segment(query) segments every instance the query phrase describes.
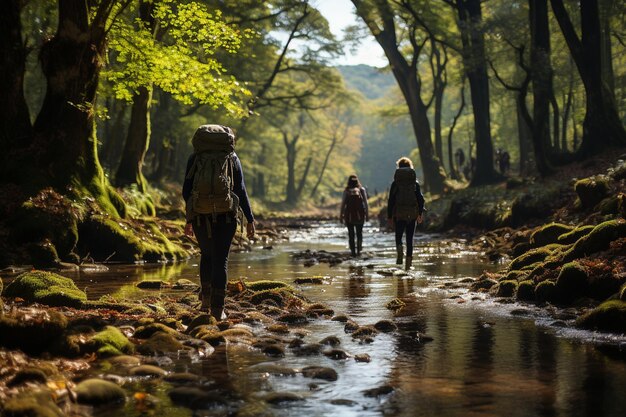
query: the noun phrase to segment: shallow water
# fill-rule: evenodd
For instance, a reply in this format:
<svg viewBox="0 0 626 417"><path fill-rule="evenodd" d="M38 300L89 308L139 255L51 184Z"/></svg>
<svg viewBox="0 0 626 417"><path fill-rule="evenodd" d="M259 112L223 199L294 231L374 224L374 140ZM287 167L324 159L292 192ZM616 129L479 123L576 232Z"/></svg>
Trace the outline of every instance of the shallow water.
<svg viewBox="0 0 626 417"><path fill-rule="evenodd" d="M421 236L416 237L414 269L409 276L383 276L375 271L394 265L395 250L391 235L380 235L374 227L365 228L365 245L372 258L345 263L331 268L324 264L306 268L290 256L292 252L304 249L346 251L345 229L323 222L312 229L293 233L290 242L276 246L272 251L257 249L250 253L232 254L229 278L276 279L291 283L295 277L321 275L329 277L330 284L300 286L304 294L313 301L327 304L337 312L347 314L360 324L373 324L381 319L392 319L400 327L396 333L376 335L372 344L361 344L343 331L343 323L320 319L301 327L308 331L305 342L316 342L329 335L339 336L342 349L352 354L369 353L371 363L358 363L352 359L332 360L324 356L297 357L287 352L286 358L272 359L258 352L231 345L204 359L175 357L168 370L186 371L202 375L234 396L228 405L193 411L171 405L166 395L168 384L140 381L127 387L132 390L150 392L162 400L155 411L162 416L212 415L339 416L601 416L626 416L626 362L606 354L595 345L599 341L626 348L626 338L604 336L549 326L553 319L543 311L533 307L498 303L456 285L458 279L478 277L483 270L494 270L497 266L486 263L475 253L465 251L462 243ZM185 265L154 267L116 267L105 273L83 273L76 279L92 299L106 293L131 297L145 296L146 292L133 286L138 280L158 278L174 281L180 278L198 280L195 260ZM308 379L301 376L275 376L252 371L250 367L261 363L272 363L298 368L313 365L332 367L340 376L335 382ZM287 391L301 395L305 400L279 406L267 405L261 398L269 393ZM394 392L375 398L365 397L362 391L384 385L393 386ZM384 306L397 296L407 302L407 306L395 314ZM124 410L123 415L142 415L144 411L131 401ZM121 411L103 410L97 414L104 416L119 416ZM417 333L431 335L432 342L419 341Z"/></svg>

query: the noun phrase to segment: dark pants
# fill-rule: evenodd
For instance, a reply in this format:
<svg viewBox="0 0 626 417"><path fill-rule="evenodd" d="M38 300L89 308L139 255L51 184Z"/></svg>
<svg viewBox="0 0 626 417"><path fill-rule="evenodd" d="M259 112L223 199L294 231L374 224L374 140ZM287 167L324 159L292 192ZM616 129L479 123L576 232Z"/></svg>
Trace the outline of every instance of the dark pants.
<svg viewBox="0 0 626 417"><path fill-rule="evenodd" d="M362 234L363 224L345 223L348 229L349 241L349 245L352 255L356 254L355 249L355 231L356 233L356 238L357 242L356 247L359 254L362 248Z"/></svg>
<svg viewBox="0 0 626 417"><path fill-rule="evenodd" d="M227 279L228 257L231 244L233 238L236 230L237 224L236 220L230 215L218 215L215 223L210 216L201 216L193 221L193 229L199 245L201 253L200 268L200 279L203 293L210 291L210 287L224 291L226 287ZM209 231L207 224L210 229L210 238Z"/></svg>
<svg viewBox="0 0 626 417"><path fill-rule="evenodd" d="M413 249L413 238L416 224L416 220L395 220L395 232L396 246L402 245L402 238L406 231L407 248L406 253L406 257L412 257Z"/></svg>

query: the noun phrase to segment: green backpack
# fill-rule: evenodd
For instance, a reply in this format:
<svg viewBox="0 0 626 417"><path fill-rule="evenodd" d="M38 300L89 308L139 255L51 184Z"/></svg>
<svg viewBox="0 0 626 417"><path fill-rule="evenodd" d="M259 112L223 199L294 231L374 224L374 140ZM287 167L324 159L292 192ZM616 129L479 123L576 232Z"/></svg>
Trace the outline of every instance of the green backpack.
<svg viewBox="0 0 626 417"><path fill-rule="evenodd" d="M413 220L417 218L419 213L417 198L415 192L416 174L413 168L406 167L396 169L394 176L394 180L397 187L396 191L396 195L394 215L398 220Z"/></svg>
<svg viewBox="0 0 626 417"><path fill-rule="evenodd" d="M235 141L231 129L220 125L203 125L198 128L193 137L192 142L195 157L192 165L187 175L187 179L193 179L193 183L191 195L187 204L187 218L191 219L198 215L212 214L215 222L215 215L227 213L237 214L239 203L239 199L233 191L234 186L233 171L233 161Z"/></svg>

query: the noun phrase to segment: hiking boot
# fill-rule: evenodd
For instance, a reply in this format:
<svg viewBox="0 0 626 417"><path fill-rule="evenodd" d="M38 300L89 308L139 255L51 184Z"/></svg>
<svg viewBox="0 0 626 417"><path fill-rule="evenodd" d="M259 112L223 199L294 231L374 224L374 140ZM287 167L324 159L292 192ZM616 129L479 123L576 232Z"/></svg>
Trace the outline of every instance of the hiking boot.
<svg viewBox="0 0 626 417"><path fill-rule="evenodd" d="M221 289L213 288L210 301L210 313L216 320L220 321L226 319L226 316L224 310L225 290Z"/></svg>
<svg viewBox="0 0 626 417"><path fill-rule="evenodd" d="M200 307L200 311L205 312L209 312L211 305L211 292L209 287L208 291L203 289L200 293L199 296L201 303Z"/></svg>
<svg viewBox="0 0 626 417"><path fill-rule="evenodd" d="M403 261L403 246L401 245L397 245L396 247L397 251L397 255L396 264L398 265L402 265Z"/></svg>
<svg viewBox="0 0 626 417"><path fill-rule="evenodd" d="M405 270L410 270L412 265L412 256L407 256L406 259L405 266Z"/></svg>

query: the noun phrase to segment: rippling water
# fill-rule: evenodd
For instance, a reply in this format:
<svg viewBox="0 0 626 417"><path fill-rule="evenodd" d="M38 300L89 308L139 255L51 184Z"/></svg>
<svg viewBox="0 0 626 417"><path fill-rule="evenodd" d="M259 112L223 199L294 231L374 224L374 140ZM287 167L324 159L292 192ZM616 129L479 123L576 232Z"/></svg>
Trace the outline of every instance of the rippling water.
<svg viewBox="0 0 626 417"><path fill-rule="evenodd" d="M552 320L544 311L532 307L497 303L455 285L462 278L479 276L482 271L497 268L480 259L476 253L465 251L461 243L417 236L414 269L409 276L382 276L375 270L391 266L396 256L391 235L380 235L374 227L365 228L365 250L373 257L332 267L321 265L305 268L291 258L291 253L301 249L347 251L345 229L323 223L310 230L293 233L289 243L278 245L271 251L255 249L252 253L232 254L230 278L293 280L300 276L322 275L330 278L330 284L304 286L300 288L309 299L327 304L338 313L347 313L360 324L372 324L383 318L394 320L399 327L398 333L377 335L372 344L361 344L343 331L343 323L319 320L302 327L310 332L304 341L317 342L326 336L335 335L341 339L341 348L352 354L369 353L371 363L358 363L351 359L336 361L323 356L297 357L290 354L280 359L269 359L260 353L236 346L223 347L206 359L175 358L168 370L186 371L205 376L217 385L237 394L232 406L194 412L170 405L165 395L167 384L137 383L136 389L151 392L163 399L157 414L164 416L200 415L327 416L620 416L626 415L626 362L595 347L596 340L610 341L613 346L626 346L626 339L551 327ZM133 285L137 280L152 278L197 280L197 265L192 261L186 265L155 267L118 267L106 273L84 273L77 279L92 299L109 292L130 297L146 295ZM302 376L274 376L254 371L249 367L261 363L273 363L298 368L313 365L329 366L338 372L340 378L334 382L307 379ZM279 406L268 405L260 399L269 392L297 392L305 401ZM363 391L384 385L393 386L393 393L375 398L365 397ZM406 307L395 314L384 306L397 296L407 302ZM433 342L421 343L417 333L431 335ZM129 404L123 414L142 414ZM119 412L102 411L103 416L120 416ZM509 314L515 309L522 316Z"/></svg>

